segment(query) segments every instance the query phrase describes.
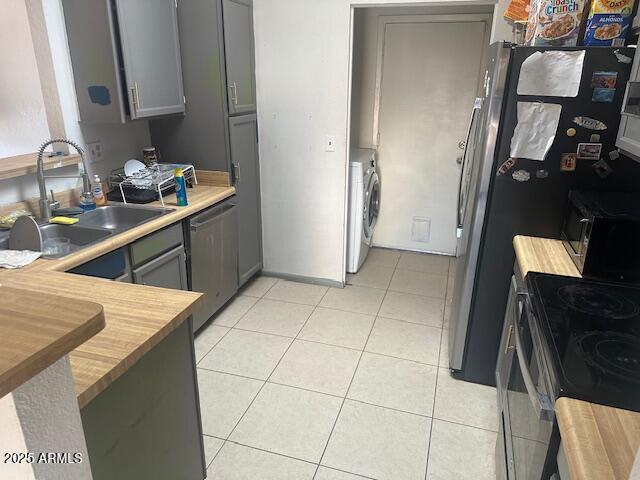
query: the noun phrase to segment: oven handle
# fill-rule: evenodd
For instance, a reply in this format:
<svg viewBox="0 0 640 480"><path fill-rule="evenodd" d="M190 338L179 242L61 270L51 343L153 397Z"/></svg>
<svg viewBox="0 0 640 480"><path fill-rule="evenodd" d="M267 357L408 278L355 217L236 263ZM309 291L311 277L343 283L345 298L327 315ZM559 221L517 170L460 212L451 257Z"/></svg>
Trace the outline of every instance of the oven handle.
<svg viewBox="0 0 640 480"><path fill-rule="evenodd" d="M520 330L518 324L516 323L513 330L513 334L515 338L515 348L521 373L531 402L540 420L553 421L553 416L554 412L552 403L548 396L539 392L534 382L523 350ZM521 301L519 298L515 307L519 310ZM520 298L524 294L518 293Z"/></svg>

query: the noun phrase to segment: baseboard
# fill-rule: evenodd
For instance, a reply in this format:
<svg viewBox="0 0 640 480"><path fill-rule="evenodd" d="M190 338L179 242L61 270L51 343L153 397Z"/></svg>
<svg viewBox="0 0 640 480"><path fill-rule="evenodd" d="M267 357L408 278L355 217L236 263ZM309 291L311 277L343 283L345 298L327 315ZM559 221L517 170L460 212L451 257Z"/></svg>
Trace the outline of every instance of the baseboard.
<svg viewBox="0 0 640 480"><path fill-rule="evenodd" d="M439 255L447 256L451 257L455 257L456 255L451 253L435 251L427 250L421 250L413 248L408 248L400 246L393 245L389 245L377 244L373 243L369 248L377 248L394 250L421 253Z"/></svg>
<svg viewBox="0 0 640 480"><path fill-rule="evenodd" d="M309 284L325 286L337 288L344 288L344 284L341 282L329 279L320 278L289 274L277 272L273 272L262 270L261 275L279 278L286 280Z"/></svg>

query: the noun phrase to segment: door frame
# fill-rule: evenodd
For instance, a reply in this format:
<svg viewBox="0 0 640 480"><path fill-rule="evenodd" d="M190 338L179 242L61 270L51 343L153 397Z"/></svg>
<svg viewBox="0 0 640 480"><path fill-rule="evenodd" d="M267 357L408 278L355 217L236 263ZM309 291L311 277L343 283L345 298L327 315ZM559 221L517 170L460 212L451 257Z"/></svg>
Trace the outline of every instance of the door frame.
<svg viewBox="0 0 640 480"><path fill-rule="evenodd" d="M376 76L374 94L373 127L373 133L372 144L375 149L379 147L380 130L379 132L383 81L385 38L386 25L397 24L426 23L460 23L464 21L466 23L484 23L484 37L483 42L488 47L488 41L490 36L493 16L492 14L474 14L460 13L458 14L447 14L443 15L439 14L431 15L427 14L407 15L382 15L378 18L376 64ZM482 84L482 66L486 64L488 48L484 48L483 55L478 70L478 82L477 87L480 88Z"/></svg>

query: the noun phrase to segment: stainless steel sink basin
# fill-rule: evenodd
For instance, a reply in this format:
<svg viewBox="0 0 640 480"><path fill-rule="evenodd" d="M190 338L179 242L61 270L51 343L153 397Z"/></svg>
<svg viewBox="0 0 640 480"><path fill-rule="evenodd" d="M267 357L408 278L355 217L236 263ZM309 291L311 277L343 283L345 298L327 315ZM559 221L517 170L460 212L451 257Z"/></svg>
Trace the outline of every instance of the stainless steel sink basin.
<svg viewBox="0 0 640 480"><path fill-rule="evenodd" d="M45 253L43 256L51 258L56 258L64 256L85 247L102 240L112 235L111 231L104 229L80 226L79 225L69 226L54 224L47 224L39 226L42 237ZM68 239L70 244L68 251L62 252L55 254L46 254L47 241L56 238Z"/></svg>
<svg viewBox="0 0 640 480"><path fill-rule="evenodd" d="M164 208L145 207L125 205L107 205L85 213L80 216L78 225L105 228L110 230L119 232L137 226L171 212L173 210Z"/></svg>

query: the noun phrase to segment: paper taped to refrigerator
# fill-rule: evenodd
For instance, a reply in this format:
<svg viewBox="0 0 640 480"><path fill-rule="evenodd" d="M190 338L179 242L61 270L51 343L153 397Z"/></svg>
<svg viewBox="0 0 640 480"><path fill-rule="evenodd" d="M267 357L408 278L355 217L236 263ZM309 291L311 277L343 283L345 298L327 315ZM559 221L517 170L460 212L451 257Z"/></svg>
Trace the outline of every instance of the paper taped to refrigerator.
<svg viewBox="0 0 640 480"><path fill-rule="evenodd" d="M511 140L511 148L510 157L515 158L522 158L543 161L554 140L559 122L562 107L558 104L537 102L517 102L517 109L518 122Z"/></svg>
<svg viewBox="0 0 640 480"><path fill-rule="evenodd" d="M527 58L522 64L517 89L517 95L555 96L560 97L577 97L582 75L585 51L581 51L555 51L535 52Z"/></svg>

